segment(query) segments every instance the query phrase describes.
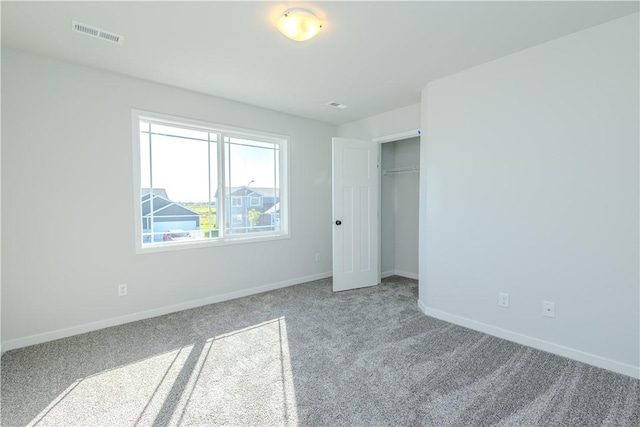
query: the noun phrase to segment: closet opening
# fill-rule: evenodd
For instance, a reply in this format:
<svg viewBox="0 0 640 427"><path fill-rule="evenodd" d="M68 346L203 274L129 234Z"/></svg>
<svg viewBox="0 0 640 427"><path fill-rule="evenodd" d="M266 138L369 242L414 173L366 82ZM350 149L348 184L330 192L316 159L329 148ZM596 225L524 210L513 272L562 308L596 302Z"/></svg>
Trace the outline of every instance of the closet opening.
<svg viewBox="0 0 640 427"><path fill-rule="evenodd" d="M413 137L380 142L381 169L380 180L380 258L381 278L396 275L418 280L418 243L419 205L419 182L420 136ZM412 135L420 135L418 131Z"/></svg>

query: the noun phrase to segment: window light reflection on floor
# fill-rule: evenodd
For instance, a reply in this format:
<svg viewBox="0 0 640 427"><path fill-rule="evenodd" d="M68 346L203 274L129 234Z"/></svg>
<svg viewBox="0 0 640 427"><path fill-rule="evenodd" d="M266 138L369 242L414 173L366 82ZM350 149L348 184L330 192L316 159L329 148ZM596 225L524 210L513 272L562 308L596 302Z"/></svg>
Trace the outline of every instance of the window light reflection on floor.
<svg viewBox="0 0 640 427"><path fill-rule="evenodd" d="M282 317L219 336L81 379L70 385L37 416L28 425L33 426L41 424L80 425L178 425L202 424L206 419L216 424L228 424L243 425L244 421L254 423L258 420L270 425L298 425L296 401L285 319Z"/></svg>

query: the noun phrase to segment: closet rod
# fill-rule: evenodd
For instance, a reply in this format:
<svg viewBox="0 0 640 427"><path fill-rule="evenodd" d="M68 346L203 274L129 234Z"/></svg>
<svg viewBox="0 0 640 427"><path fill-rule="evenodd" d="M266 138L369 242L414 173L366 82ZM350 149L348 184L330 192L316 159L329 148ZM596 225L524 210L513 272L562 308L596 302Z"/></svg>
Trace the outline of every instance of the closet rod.
<svg viewBox="0 0 640 427"><path fill-rule="evenodd" d="M408 167L403 167L384 169L383 171L383 175L403 174L404 173L418 173L419 171L419 167L417 166L410 166Z"/></svg>

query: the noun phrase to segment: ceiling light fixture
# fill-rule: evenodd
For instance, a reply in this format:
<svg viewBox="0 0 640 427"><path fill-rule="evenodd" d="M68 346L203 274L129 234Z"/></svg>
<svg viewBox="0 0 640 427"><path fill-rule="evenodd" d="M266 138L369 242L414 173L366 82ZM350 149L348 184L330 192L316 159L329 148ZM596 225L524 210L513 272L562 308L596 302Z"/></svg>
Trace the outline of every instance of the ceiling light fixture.
<svg viewBox="0 0 640 427"><path fill-rule="evenodd" d="M301 8L293 8L285 11L279 19L277 25L280 32L287 37L295 41L305 41L313 37L319 32L322 27L322 24L315 14L309 10Z"/></svg>

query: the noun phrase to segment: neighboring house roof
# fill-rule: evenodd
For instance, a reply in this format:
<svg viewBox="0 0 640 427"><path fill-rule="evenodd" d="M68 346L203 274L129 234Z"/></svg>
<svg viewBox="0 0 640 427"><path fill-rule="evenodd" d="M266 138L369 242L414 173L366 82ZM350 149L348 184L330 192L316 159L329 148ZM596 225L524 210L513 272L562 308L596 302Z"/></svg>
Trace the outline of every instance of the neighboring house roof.
<svg viewBox="0 0 640 427"><path fill-rule="evenodd" d="M227 187L227 194L234 196L243 196L266 197L278 197L277 191L279 191L279 188L267 187L252 187L243 186L239 187ZM218 198L218 192L216 191L215 197Z"/></svg>
<svg viewBox="0 0 640 427"><path fill-rule="evenodd" d="M267 214L270 214L279 213L279 202L275 204L272 207L268 209L263 213Z"/></svg>
<svg viewBox="0 0 640 427"><path fill-rule="evenodd" d="M264 197L278 197L279 195L279 188L274 188L272 187L268 188L262 187L264 188L249 188L249 194L250 196L255 195L251 193L256 193L261 196Z"/></svg>
<svg viewBox="0 0 640 427"><path fill-rule="evenodd" d="M153 216L160 216L170 217L178 216L195 216L200 217L199 213L185 207L164 197L154 194L153 199ZM150 215L150 209L151 205L149 192L148 192L142 196L142 213L143 217Z"/></svg>
<svg viewBox="0 0 640 427"><path fill-rule="evenodd" d="M167 200L170 200L165 189L163 188L154 188L152 189L154 194L162 197ZM141 191L141 195L143 196L150 193L151 188L142 188Z"/></svg>

